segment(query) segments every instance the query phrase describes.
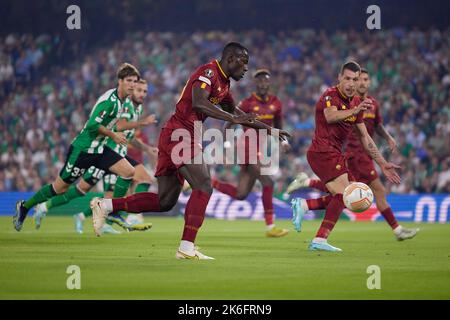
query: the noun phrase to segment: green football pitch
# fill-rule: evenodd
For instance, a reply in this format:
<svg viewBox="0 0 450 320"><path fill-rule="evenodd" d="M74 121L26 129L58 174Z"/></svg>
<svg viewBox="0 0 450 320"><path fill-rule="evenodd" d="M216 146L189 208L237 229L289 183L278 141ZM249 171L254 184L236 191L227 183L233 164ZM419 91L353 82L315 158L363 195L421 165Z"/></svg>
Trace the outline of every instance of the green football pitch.
<svg viewBox="0 0 450 320"><path fill-rule="evenodd" d="M426 224L404 224L409 227L420 227L421 231L415 239L402 242L395 241L392 233L385 222L373 223L339 221L330 238L330 243L342 248L342 253L307 252L307 246L319 224L319 221L304 222L304 231L299 234L293 231L284 238L265 238L263 221L226 221L206 219L197 240L197 244L205 254L215 257L214 261L175 260L174 256L179 243L183 222L182 218L161 218L147 217L145 221L154 223L150 231L115 235L105 235L96 239L89 220L85 224L85 234L81 235L74 233L72 217L47 217L39 231L35 230L31 219L27 220L21 232L15 232L10 217L1 217L0 225L0 299L450 299L450 225ZM67 268L71 265L79 266L81 290L68 290L67 285L68 275ZM369 290L367 286L368 279L372 274L366 270L372 265L379 266L381 288ZM279 226L292 229L289 221L278 221Z"/></svg>

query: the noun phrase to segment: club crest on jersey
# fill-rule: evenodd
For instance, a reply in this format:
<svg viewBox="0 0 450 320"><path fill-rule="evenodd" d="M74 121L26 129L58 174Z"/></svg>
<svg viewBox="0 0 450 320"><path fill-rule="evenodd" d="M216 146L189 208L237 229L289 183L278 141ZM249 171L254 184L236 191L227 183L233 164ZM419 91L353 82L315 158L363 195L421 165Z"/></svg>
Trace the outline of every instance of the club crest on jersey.
<svg viewBox="0 0 450 320"><path fill-rule="evenodd" d="M325 101L331 101L331 96L326 96L325 99Z"/></svg>
<svg viewBox="0 0 450 320"><path fill-rule="evenodd" d="M214 74L213 70L209 69L208 69L206 70L205 71L205 76L209 78L211 78L215 75Z"/></svg>
<svg viewBox="0 0 450 320"><path fill-rule="evenodd" d="M106 114L106 111L104 110L100 112L99 117L103 119Z"/></svg>
<svg viewBox="0 0 450 320"><path fill-rule="evenodd" d="M275 106L273 105L271 105L269 106L270 110L275 110Z"/></svg>

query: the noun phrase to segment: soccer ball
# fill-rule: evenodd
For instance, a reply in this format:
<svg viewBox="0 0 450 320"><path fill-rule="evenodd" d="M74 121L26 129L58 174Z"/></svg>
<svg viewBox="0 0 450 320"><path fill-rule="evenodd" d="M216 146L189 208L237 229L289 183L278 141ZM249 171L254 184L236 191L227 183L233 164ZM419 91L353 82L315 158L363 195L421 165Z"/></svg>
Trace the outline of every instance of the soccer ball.
<svg viewBox="0 0 450 320"><path fill-rule="evenodd" d="M364 211L368 209L371 205L374 199L373 193L369 186L361 182L353 182L345 188L343 195L344 205L350 210L354 212L359 213Z"/></svg>

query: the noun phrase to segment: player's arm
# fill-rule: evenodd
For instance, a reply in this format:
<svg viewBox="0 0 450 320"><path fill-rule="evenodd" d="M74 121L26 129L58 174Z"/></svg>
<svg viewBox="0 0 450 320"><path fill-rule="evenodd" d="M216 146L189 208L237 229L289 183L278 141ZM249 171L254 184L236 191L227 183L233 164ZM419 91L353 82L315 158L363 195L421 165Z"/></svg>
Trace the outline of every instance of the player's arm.
<svg viewBox="0 0 450 320"><path fill-rule="evenodd" d="M332 105L331 101L326 101L326 106L324 109L324 115L327 122L329 124L337 123L346 119L349 117L357 115L360 112L372 107L372 102L370 99L366 99L360 103L357 107L346 110L338 110L337 106Z"/></svg>
<svg viewBox="0 0 450 320"><path fill-rule="evenodd" d="M124 134L114 132L103 125L104 117L111 112L114 106L111 102L107 101L103 101L95 106L85 126L85 129L96 134L103 135L109 137L114 141L119 144L126 144L127 142L126 138L125 138Z"/></svg>
<svg viewBox="0 0 450 320"><path fill-rule="evenodd" d="M140 120L136 121L130 121L125 117L119 120L116 125L116 130L118 131L122 131L135 129L153 124L157 122L155 119L155 115L154 114L146 117Z"/></svg>
<svg viewBox="0 0 450 320"><path fill-rule="evenodd" d="M137 149L152 155L158 150L156 147L153 147L145 143L140 139L135 137L135 138L130 141L130 144Z"/></svg>
<svg viewBox="0 0 450 320"><path fill-rule="evenodd" d="M397 149L397 144L395 140L392 136L386 129L383 125L384 124L380 124L376 126L375 129L378 135L379 135L386 140L389 145L391 152L392 152Z"/></svg>
<svg viewBox="0 0 450 320"><path fill-rule="evenodd" d="M281 108L281 102L279 106L279 107L277 110L277 111L274 116L274 120L273 125L274 123L274 128L281 130L284 130L282 129L283 125L283 120ZM288 141L287 140L282 140L281 147L281 148L283 152L287 152L291 150L291 147Z"/></svg>
<svg viewBox="0 0 450 320"><path fill-rule="evenodd" d="M255 116L251 114L237 115L227 112L211 103L208 98L209 96L209 92L200 86L193 86L192 91L192 103L193 109L204 114L209 117L230 122L234 124L242 124L247 123L254 120Z"/></svg>
<svg viewBox="0 0 450 320"><path fill-rule="evenodd" d="M368 133L365 124L362 122L356 124L356 131L360 139L361 143L366 151L377 164L378 164L388 180L394 183L399 184L401 180L395 169L400 167L392 163L387 162L379 151L376 145L373 140Z"/></svg>

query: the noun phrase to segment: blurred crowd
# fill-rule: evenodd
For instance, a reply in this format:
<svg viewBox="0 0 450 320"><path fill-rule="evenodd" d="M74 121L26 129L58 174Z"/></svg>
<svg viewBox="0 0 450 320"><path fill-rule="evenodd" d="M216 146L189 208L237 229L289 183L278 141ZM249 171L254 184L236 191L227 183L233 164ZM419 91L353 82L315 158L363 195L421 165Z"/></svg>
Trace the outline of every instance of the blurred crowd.
<svg viewBox="0 0 450 320"><path fill-rule="evenodd" d="M71 141L82 128L97 98L105 91L116 85L115 73L119 64L126 61L135 64L148 82L149 95L145 103L145 113L155 113L159 119L158 125L143 129L150 142L156 145L160 127L173 112L176 101L191 72L200 65L220 56L221 49L228 41L238 41L248 47L250 55L250 71L242 81L232 83L232 91L237 101L250 95L254 88L251 72L264 66L272 71L272 91L283 102L284 128L293 133L291 152L280 156L281 166L275 177L277 194L281 197L288 183L301 171L312 173L306 160L306 150L310 143L314 130L314 106L323 91L328 87L336 84L340 65L348 59L354 59L369 71L372 81L371 94L379 100L385 126L398 142L398 152L390 154L384 141L376 139L386 157L402 166L402 183L397 186L386 185L391 193L450 193L450 106L450 29L428 31L395 29L376 32L336 32L332 34L321 31L304 29L272 34L256 31L236 33L226 32L212 32L187 34L142 32L130 34L124 39L79 56L70 64L54 64L51 72L35 74L44 58L51 64L51 42L45 41L46 37L7 38L1 39L0 64L1 101L2 119L0 123L0 191L20 191L37 190L41 185L54 179L62 166ZM213 171L222 178L236 182L237 167L216 166ZM219 121L207 120L206 127L220 127Z"/></svg>

